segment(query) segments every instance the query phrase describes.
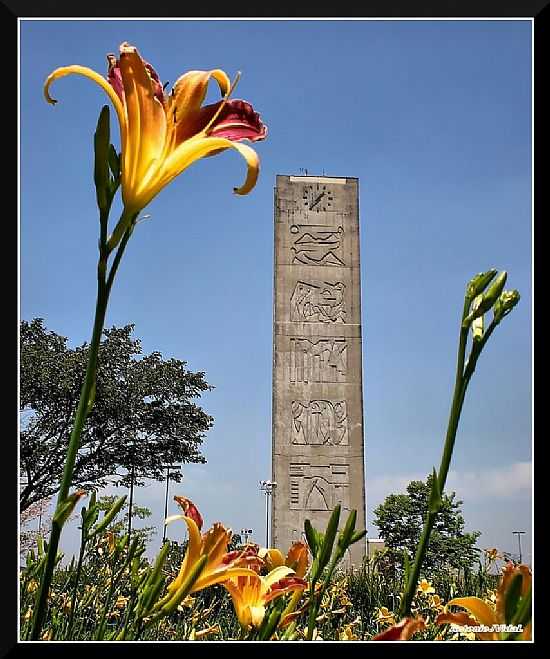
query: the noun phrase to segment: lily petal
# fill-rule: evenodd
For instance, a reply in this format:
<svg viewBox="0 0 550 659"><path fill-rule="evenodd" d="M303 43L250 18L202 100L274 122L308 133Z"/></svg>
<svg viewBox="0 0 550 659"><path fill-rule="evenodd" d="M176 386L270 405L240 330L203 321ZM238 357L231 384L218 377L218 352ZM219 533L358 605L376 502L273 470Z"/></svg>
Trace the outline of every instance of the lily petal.
<svg viewBox="0 0 550 659"><path fill-rule="evenodd" d="M120 71L124 88L128 122L128 132L131 137L128 147L123 153L123 188L138 190L139 196L139 183L144 180L151 164L159 159L164 147L167 129L165 112L162 104L155 95L155 90L151 76L136 48L126 44L121 44ZM124 203L128 205L126 198Z"/></svg>
<svg viewBox="0 0 550 659"><path fill-rule="evenodd" d="M109 97L117 114L120 128L122 151L125 152L127 141L127 119L125 109L121 100L113 88L105 78L90 68L78 65L70 65L72 66L61 67L53 71L47 78L44 85L44 95L48 103L55 105L58 101L50 96L49 89L53 81L65 76L74 74L81 75L90 79L101 87Z"/></svg>
<svg viewBox="0 0 550 659"><path fill-rule="evenodd" d="M147 203L165 186L194 162L206 156L211 155L228 148L236 149L243 157L247 164L247 175L244 184L238 188L234 188L235 194L244 195L254 189L259 173L259 159L255 151L249 146L222 138L208 137L199 137L190 139L179 145L163 164L161 175L154 183L150 182Z"/></svg>
<svg viewBox="0 0 550 659"><path fill-rule="evenodd" d="M226 138L235 141L246 139L252 142L265 139L267 135L267 127L262 122L259 114L255 112L251 104L243 100L238 99L234 99L226 102L212 125L207 131L208 135Z"/></svg>
<svg viewBox="0 0 550 659"><path fill-rule="evenodd" d="M191 592L194 592L219 583L223 583L229 579L239 577L258 577L257 573L250 569L245 567L236 567L212 572L212 573L206 575L203 579L199 579Z"/></svg>
<svg viewBox="0 0 550 659"><path fill-rule="evenodd" d="M166 587L170 594L176 592L183 583L187 573L196 563L200 557L201 549L201 539L200 532L194 520L188 517L184 516L184 520L188 526L189 538L187 551L182 563L178 575L174 581Z"/></svg>
<svg viewBox="0 0 550 659"><path fill-rule="evenodd" d="M447 607L454 605L464 608L471 612L480 624L490 626L497 623L495 612L486 602L479 598L471 596L471 597L454 598L447 603Z"/></svg>
<svg viewBox="0 0 550 659"><path fill-rule="evenodd" d="M231 85L228 75L222 70L216 69L209 71L190 71L181 76L176 82L171 95L170 110L174 115L176 126L176 139L178 144L194 135L206 125L213 114L207 119L202 127L197 129L197 122L201 110L201 106L205 98L209 81L212 77L218 82L222 96L227 96Z"/></svg>
<svg viewBox="0 0 550 659"><path fill-rule="evenodd" d="M274 584L271 587L265 596L265 602L268 602L275 598L293 591L303 591L307 586L307 582L300 578L292 576L280 579Z"/></svg>
<svg viewBox="0 0 550 659"><path fill-rule="evenodd" d="M281 566L276 568L270 572L264 577L262 579L264 591L267 592L276 582L289 575L295 573L292 569L286 566Z"/></svg>
<svg viewBox="0 0 550 659"><path fill-rule="evenodd" d="M385 631L373 637L372 640L382 640L386 641L403 640L409 640L418 631L425 629L425 621L421 618L406 618Z"/></svg>

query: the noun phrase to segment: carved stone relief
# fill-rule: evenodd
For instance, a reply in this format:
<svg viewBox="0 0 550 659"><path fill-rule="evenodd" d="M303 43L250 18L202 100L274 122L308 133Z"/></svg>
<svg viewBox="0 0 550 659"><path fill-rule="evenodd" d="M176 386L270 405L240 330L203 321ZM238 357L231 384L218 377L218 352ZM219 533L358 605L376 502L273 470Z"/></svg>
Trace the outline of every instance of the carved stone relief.
<svg viewBox="0 0 550 659"><path fill-rule="evenodd" d="M307 383L311 382L326 383L332 382L337 383L345 382L347 377L347 341L343 338L320 339L315 341L303 338L290 338L290 382L300 382Z"/></svg>
<svg viewBox="0 0 550 659"><path fill-rule="evenodd" d="M345 284L339 281L334 283L326 282L309 283L298 281L295 287L290 301L291 321L302 322L345 323L345 316L346 312L344 296Z"/></svg>
<svg viewBox="0 0 550 659"><path fill-rule="evenodd" d="M315 400L310 402L300 401L293 401L291 411L292 415L291 438L291 443L298 445L324 445L343 446L348 445L348 426L346 401L339 401Z"/></svg>
<svg viewBox="0 0 550 659"><path fill-rule="evenodd" d="M309 511L332 511L337 504L341 505L343 509L349 509L349 465L345 464L339 465L334 464L326 465L312 465L308 463L291 463L289 467L290 485L290 509Z"/></svg>
<svg viewBox="0 0 550 659"><path fill-rule="evenodd" d="M344 230L342 226L337 227L321 225L295 225L290 226L290 232L296 236L291 248L294 264L334 266L345 266L343 258L343 240Z"/></svg>

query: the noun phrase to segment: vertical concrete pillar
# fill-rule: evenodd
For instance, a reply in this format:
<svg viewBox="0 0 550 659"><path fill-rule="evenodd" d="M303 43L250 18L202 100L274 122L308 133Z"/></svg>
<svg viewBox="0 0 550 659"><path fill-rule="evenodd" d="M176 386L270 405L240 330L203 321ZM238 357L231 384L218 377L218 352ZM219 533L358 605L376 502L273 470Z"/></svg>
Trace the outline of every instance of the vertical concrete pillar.
<svg viewBox="0 0 550 659"><path fill-rule="evenodd" d="M331 512L338 502L342 506L341 525L352 508L357 510L357 529L365 528L365 489L363 433L361 313L358 193L357 178L277 175L275 201L274 342L272 432L272 478L277 484L272 495L271 544L285 553L293 542L302 538L305 518L309 518L315 527L324 530ZM351 547L350 562L359 566L365 554L364 539Z"/></svg>

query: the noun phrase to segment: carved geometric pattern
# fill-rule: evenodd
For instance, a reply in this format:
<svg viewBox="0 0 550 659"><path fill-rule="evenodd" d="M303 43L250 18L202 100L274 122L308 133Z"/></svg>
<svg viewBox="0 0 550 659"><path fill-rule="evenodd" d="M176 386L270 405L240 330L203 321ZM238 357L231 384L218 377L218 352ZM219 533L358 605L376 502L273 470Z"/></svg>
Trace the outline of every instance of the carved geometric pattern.
<svg viewBox="0 0 550 659"><path fill-rule="evenodd" d="M293 264L299 263L307 265L338 266L345 266L343 258L343 238L344 230L342 226L336 227L321 225L295 225L290 226L290 232L296 235L291 251L293 255Z"/></svg>
<svg viewBox="0 0 550 659"><path fill-rule="evenodd" d="M309 283L298 281L291 298L291 321L300 322L344 323L346 313L344 296L345 286L342 282L331 283L327 282Z"/></svg>
<svg viewBox="0 0 550 659"><path fill-rule="evenodd" d="M315 400L310 402L298 401L292 401L292 430L291 443L299 445L324 445L343 446L348 445L348 425L346 401L339 401Z"/></svg>
<svg viewBox="0 0 550 659"><path fill-rule="evenodd" d="M349 509L349 465L345 464L313 465L306 463L291 463L289 467L290 485L290 509L294 510L315 511L332 511L336 505L340 504L343 509Z"/></svg>
<svg viewBox="0 0 550 659"><path fill-rule="evenodd" d="M308 383L312 382L325 383L340 383L346 381L347 373L347 342L345 338L331 338L314 341L303 338L290 338L290 382L299 382Z"/></svg>

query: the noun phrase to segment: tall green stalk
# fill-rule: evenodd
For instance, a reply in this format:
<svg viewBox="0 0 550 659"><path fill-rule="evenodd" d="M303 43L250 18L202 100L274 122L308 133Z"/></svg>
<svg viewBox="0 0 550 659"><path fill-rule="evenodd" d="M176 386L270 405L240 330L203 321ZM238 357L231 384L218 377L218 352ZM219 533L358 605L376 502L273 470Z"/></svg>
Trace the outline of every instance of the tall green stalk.
<svg viewBox="0 0 550 659"><path fill-rule="evenodd" d="M45 618L47 606L47 599L53 575L53 571L62 529L69 515L61 514L66 505L83 428L94 401L98 352L111 288L122 256L135 225L137 214L132 214L129 218L129 225L120 243L109 272L107 266L109 251L107 245L106 232L107 220L111 203L108 208L102 210L100 217L101 231L99 246L100 252L97 269L97 296L92 338L90 344L86 371L67 451L67 455L61 485L58 495L56 510L53 518L45 568L42 577L34 615L30 640L38 640ZM128 216L123 210L121 221Z"/></svg>
<svg viewBox="0 0 550 659"><path fill-rule="evenodd" d="M502 272L484 294L484 291L496 274L496 269L477 275L472 279L467 288L461 320L455 384L448 424L439 471L434 476L430 501L422 533L418 544L414 562L409 574L399 611L399 617L410 616L412 603L431 535L441 504L441 498L445 485L454 448L459 421L468 385L475 370L479 356L492 333L503 317L509 313L519 300L519 293L515 291L503 291L507 272ZM494 313L493 319L488 328L483 332L483 314L492 308ZM469 328L472 326L473 340L470 354L466 363L465 357Z"/></svg>

